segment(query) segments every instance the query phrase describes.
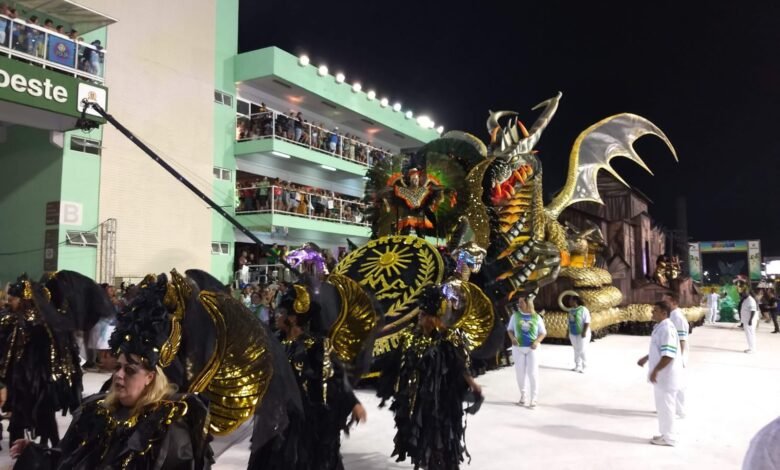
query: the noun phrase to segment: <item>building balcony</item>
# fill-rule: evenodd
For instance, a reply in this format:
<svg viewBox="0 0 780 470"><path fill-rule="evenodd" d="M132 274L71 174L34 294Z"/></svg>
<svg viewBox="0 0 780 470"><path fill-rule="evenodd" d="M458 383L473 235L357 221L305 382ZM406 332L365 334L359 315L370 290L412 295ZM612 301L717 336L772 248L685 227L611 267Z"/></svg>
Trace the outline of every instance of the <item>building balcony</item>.
<svg viewBox="0 0 780 470"><path fill-rule="evenodd" d="M332 129L338 126L340 133L359 137L365 142L371 142L374 147L388 149L393 153L403 150L417 148L438 137L440 129L434 129L432 120L409 109L383 95L377 96L375 91L369 89L363 90L359 83L348 83L342 72L332 76L325 70L303 63L296 57L278 48L270 47L237 55L234 61L237 101L241 107L242 101L257 104L239 112L248 116L265 110L258 104L266 103L269 109L300 111L310 123L325 123L324 127Z"/></svg>
<svg viewBox="0 0 780 470"><path fill-rule="evenodd" d="M33 64L65 74L98 83L104 83L104 61L106 52L97 40L91 44L76 40L52 30L22 20L0 15L0 54L14 59Z"/></svg>
<svg viewBox="0 0 780 470"><path fill-rule="evenodd" d="M265 186L268 196L256 197L257 191L262 186L239 187L240 202L236 212L239 221L251 230L270 231L272 227L284 227L290 229L322 232L350 237L369 238L371 231L370 227L364 216L365 203L352 201L297 190L292 192L288 189L277 186Z"/></svg>
<svg viewBox="0 0 780 470"><path fill-rule="evenodd" d="M238 114L236 128L236 137L238 142L267 139L278 139L300 147L362 166L364 173L366 168L372 166L383 159L391 157L391 153L363 142L346 134L339 133L337 128L330 130L306 122L298 123L291 117L275 111L268 111L247 115Z"/></svg>

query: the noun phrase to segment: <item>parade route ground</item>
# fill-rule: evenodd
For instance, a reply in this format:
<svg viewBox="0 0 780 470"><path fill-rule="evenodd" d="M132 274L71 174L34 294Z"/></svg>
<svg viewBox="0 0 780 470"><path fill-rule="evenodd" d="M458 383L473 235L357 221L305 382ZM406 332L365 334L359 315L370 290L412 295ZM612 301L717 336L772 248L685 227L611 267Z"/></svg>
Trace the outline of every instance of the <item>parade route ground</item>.
<svg viewBox="0 0 780 470"><path fill-rule="evenodd" d="M680 422L682 443L676 448L651 446L648 439L658 432L651 387L646 381L646 370L636 366L636 360L647 352L649 337L613 335L590 344L586 374L572 372L572 348L567 346L543 345L540 354L540 396L538 408L532 410L514 405L519 398L513 368L504 368L479 377L486 399L479 413L469 417L466 432L468 450L472 457L471 465L461 467L479 470L518 468L573 469L739 469L751 437L762 427L780 414L780 335L770 334L771 325L761 322L757 340L759 352L751 355L742 352L747 347L744 333L733 325L706 326L695 329L691 337L692 351L688 372L688 417ZM343 442L342 450L346 469L366 470L411 469L410 463L396 463L390 457L394 432L392 416L388 410L378 408L378 401L368 389L357 392L368 412L368 422L355 429ZM248 437L223 453L214 468L220 470L245 469L249 454ZM108 375L87 374L84 385L87 392L95 391ZM0 469L9 468L6 432L0 459ZM62 433L70 418L59 417Z"/></svg>

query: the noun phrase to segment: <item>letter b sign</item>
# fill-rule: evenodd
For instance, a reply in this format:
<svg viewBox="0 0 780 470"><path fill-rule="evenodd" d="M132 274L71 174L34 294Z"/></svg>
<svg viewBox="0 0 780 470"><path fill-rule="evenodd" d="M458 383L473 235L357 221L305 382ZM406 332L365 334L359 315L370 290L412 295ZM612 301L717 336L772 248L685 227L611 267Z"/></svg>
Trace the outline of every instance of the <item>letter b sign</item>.
<svg viewBox="0 0 780 470"><path fill-rule="evenodd" d="M60 224L78 226L82 225L83 219L83 204L72 202L61 201L60 206Z"/></svg>

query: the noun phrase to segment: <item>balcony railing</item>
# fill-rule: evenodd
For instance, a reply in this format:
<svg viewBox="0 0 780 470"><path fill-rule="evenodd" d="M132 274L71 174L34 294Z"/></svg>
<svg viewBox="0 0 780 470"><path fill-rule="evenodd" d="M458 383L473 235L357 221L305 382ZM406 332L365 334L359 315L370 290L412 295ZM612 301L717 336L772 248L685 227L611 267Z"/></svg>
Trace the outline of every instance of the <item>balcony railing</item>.
<svg viewBox="0 0 780 470"><path fill-rule="evenodd" d="M285 281L289 279L290 275L289 269L285 268L283 264L266 264L262 265L247 265L245 270L239 270L234 273L235 279L240 280L242 284L253 284L258 283L267 284L274 281Z"/></svg>
<svg viewBox="0 0 780 470"><path fill-rule="evenodd" d="M271 138L284 140L307 148L362 165L370 167L381 159L390 157L391 153L337 133L308 123L298 123L294 118L275 111L271 110L250 115L238 115L236 128L237 140L242 141Z"/></svg>
<svg viewBox="0 0 780 470"><path fill-rule="evenodd" d="M19 19L13 19L0 14L0 54L41 65L44 68L56 70L71 75L102 83L104 75L104 55L106 51L99 47L70 39L66 36L40 26L31 24Z"/></svg>
<svg viewBox="0 0 780 470"><path fill-rule="evenodd" d="M370 226L365 220L365 203L350 201L334 197L276 186L253 185L237 188L241 202L236 210L237 214L275 213L302 217L310 219L335 222L361 226ZM259 189L265 189L265 196L261 195Z"/></svg>

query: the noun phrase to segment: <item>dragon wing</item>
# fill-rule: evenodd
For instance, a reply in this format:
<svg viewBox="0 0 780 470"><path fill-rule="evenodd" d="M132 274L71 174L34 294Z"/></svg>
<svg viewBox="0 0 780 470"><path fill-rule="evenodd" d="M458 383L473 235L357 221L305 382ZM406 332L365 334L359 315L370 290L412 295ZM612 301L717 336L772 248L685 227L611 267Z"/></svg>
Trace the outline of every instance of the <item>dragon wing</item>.
<svg viewBox="0 0 780 470"><path fill-rule="evenodd" d="M624 184L629 186L609 163L614 157L625 157L636 163L652 174L650 170L633 148L634 142L644 135L654 135L662 140L668 146L677 161L677 153L664 133L650 121L640 116L628 113L621 113L607 118L591 126L580 134L573 145L570 155L569 173L564 188L545 210L554 220L568 206L578 202L589 201L603 204L597 185L597 173L603 169L609 172Z"/></svg>

